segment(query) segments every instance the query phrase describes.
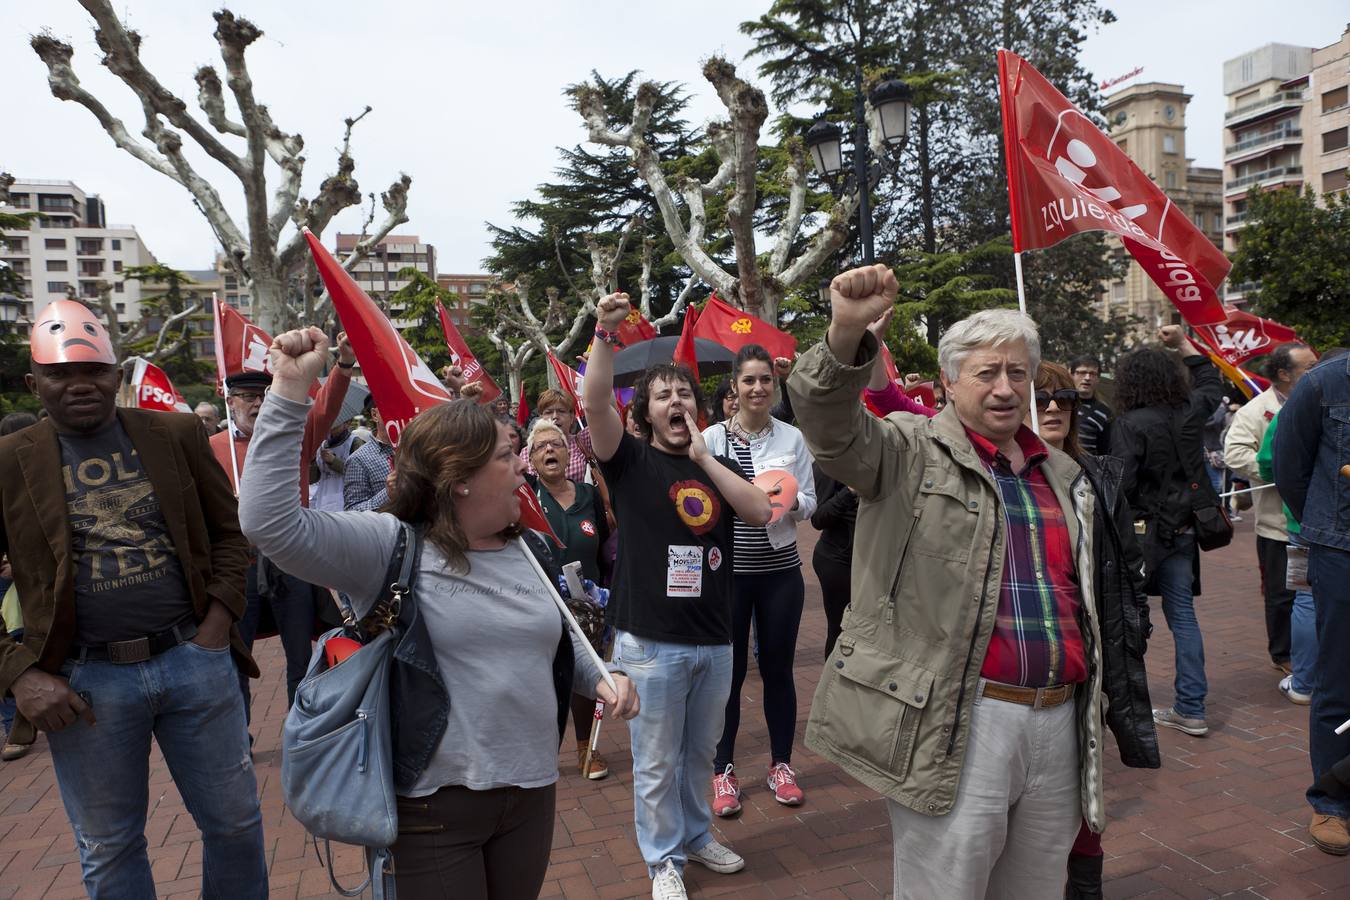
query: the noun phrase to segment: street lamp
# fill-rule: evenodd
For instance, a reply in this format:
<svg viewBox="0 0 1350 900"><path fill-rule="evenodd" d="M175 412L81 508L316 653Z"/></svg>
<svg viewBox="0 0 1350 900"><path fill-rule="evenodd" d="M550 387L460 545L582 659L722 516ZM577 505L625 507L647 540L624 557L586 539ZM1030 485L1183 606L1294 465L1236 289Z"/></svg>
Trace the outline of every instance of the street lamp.
<svg viewBox="0 0 1350 900"><path fill-rule="evenodd" d="M807 132L804 139L816 171L823 177L830 178L838 175L843 169L842 138L842 128L820 117Z"/></svg>
<svg viewBox="0 0 1350 900"><path fill-rule="evenodd" d="M912 90L906 82L896 79L889 79L875 86L869 94L869 101L879 114L882 136L888 146L895 147L902 145L908 136Z"/></svg>

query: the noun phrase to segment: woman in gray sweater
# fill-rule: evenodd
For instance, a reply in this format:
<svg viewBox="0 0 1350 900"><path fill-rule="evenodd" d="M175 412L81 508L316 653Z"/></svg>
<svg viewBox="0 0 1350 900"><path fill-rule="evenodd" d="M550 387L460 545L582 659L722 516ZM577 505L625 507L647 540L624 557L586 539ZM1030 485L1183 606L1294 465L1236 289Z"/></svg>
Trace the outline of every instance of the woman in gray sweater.
<svg viewBox="0 0 1350 900"><path fill-rule="evenodd" d="M402 520L420 526L424 535L413 595L449 697L443 737L413 783L399 789L399 837L393 848L398 892L407 898L535 898L543 882L552 838L559 738L554 668L564 624L519 540L517 488L523 483L523 465L512 451L508 430L484 408L465 400L425 411L404 430L394 465L387 511L324 512L301 507L294 471L311 387L322 367L328 340L315 328L279 335L271 347L272 387L258 416L240 495L240 523L256 548L287 573L350 595L359 615L366 613L380 593ZM637 697L626 677L616 673L617 697L581 645L573 637L576 683L594 690L618 716L629 718L638 711Z"/></svg>

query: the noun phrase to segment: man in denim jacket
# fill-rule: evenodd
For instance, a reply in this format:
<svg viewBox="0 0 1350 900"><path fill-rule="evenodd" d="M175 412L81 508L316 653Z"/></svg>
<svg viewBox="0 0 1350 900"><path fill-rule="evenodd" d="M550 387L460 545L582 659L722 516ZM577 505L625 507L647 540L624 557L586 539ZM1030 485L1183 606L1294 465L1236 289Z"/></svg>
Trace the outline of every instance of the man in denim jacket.
<svg viewBox="0 0 1350 900"><path fill-rule="evenodd" d="M1350 716L1350 599L1344 585L1350 582L1350 357L1344 350L1329 354L1298 383L1279 416L1274 444L1275 479L1279 493L1302 527L1302 535L1309 544L1309 576L1316 604L1316 621L1321 653L1316 667L1309 730L1310 756L1315 780L1306 795L1314 811L1309 834L1322 851L1340 856L1350 852L1350 833L1346 832L1350 805L1328 794L1317 781L1350 752L1350 732L1336 736L1335 729Z"/></svg>

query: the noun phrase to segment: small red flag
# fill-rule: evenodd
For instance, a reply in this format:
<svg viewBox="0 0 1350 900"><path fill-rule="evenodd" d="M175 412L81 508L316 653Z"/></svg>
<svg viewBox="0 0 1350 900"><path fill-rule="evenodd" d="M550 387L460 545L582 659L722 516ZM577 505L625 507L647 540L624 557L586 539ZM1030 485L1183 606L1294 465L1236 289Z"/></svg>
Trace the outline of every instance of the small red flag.
<svg viewBox="0 0 1350 900"><path fill-rule="evenodd" d="M502 391L471 351L466 342L453 323L439 299L436 306L452 365L460 366L466 383L482 382L484 388L479 396L479 404L488 404L501 395Z"/></svg>
<svg viewBox="0 0 1350 900"><path fill-rule="evenodd" d="M547 357L548 361L564 392L571 396L576 414L578 418L584 420L584 414L579 399L583 376L560 361L551 351Z"/></svg>
<svg viewBox="0 0 1350 900"><path fill-rule="evenodd" d="M695 381L699 380L696 349L694 341L695 333L700 316L696 308L691 306L686 309L686 314L679 339L672 356L673 363L686 369L691 373Z"/></svg>
<svg viewBox="0 0 1350 900"><path fill-rule="evenodd" d="M634 307L630 312L627 318L619 325L617 332L621 344L626 347L656 337L658 333L653 325Z"/></svg>
<svg viewBox="0 0 1350 900"><path fill-rule="evenodd" d="M1211 325L1196 326L1196 331L1207 344L1226 361L1234 366L1240 366L1252 358L1269 353L1279 344L1299 340L1297 333L1292 329L1279 323L1244 312L1233 307L1225 307L1227 317L1224 321Z"/></svg>
<svg viewBox="0 0 1350 900"><path fill-rule="evenodd" d="M763 320L735 308L725 303L713 293L698 318L693 336L711 340L734 352L749 344L758 344L764 347L773 358L794 359L797 341L794 337L776 328Z"/></svg>
<svg viewBox="0 0 1350 900"><path fill-rule="evenodd" d="M933 381L925 381L918 383L911 388L905 389L901 386L905 394L912 399L931 409L936 408L936 398Z"/></svg>
<svg viewBox="0 0 1350 900"><path fill-rule="evenodd" d="M396 447L403 429L420 412L452 399L440 380L411 348L384 314L313 234L306 228L304 234L323 280L357 357L392 444Z"/></svg>
<svg viewBox="0 0 1350 900"><path fill-rule="evenodd" d="M560 549L566 546L552 529L537 496L531 488L528 482L520 486L516 492L521 501L519 524L532 530L540 532L551 538Z"/></svg>
<svg viewBox="0 0 1350 900"><path fill-rule="evenodd" d="M1229 273L1231 262L1125 153L1025 60L1005 50L997 51L1014 251L1044 249L1075 233L1099 229L1117 234L1126 248L1190 324L1195 326L1222 322L1226 316L1215 289Z"/></svg>
<svg viewBox="0 0 1350 900"><path fill-rule="evenodd" d="M217 297L213 297L214 315L214 340L217 369L217 393L224 396L224 378L246 372L270 373L269 349L272 342L272 336L254 324L240 312L222 301Z"/></svg>
<svg viewBox="0 0 1350 900"><path fill-rule="evenodd" d="M530 414L527 402L524 381L520 384L516 422L523 428L527 426L530 418Z"/></svg>
<svg viewBox="0 0 1350 900"><path fill-rule="evenodd" d="M173 386L167 375L163 370L141 357L135 357L135 365L131 379L137 408L165 411L191 412L192 410L183 397Z"/></svg>

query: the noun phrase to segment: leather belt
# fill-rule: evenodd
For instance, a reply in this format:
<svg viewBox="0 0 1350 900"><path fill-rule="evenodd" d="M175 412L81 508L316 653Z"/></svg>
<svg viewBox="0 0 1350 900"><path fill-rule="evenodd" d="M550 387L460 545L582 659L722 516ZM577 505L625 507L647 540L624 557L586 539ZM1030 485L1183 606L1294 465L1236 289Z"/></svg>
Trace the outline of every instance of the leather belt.
<svg viewBox="0 0 1350 900"><path fill-rule="evenodd" d="M1036 709L1048 709L1063 705L1074 697L1077 684L1068 684L1037 688L1024 687L986 681L981 696L1022 705L1030 706Z"/></svg>
<svg viewBox="0 0 1350 900"><path fill-rule="evenodd" d="M71 647L70 657L82 662L86 660L105 660L117 664L127 664L143 662L192 639L198 632L196 621L189 619L163 632L128 640L96 645Z"/></svg>

